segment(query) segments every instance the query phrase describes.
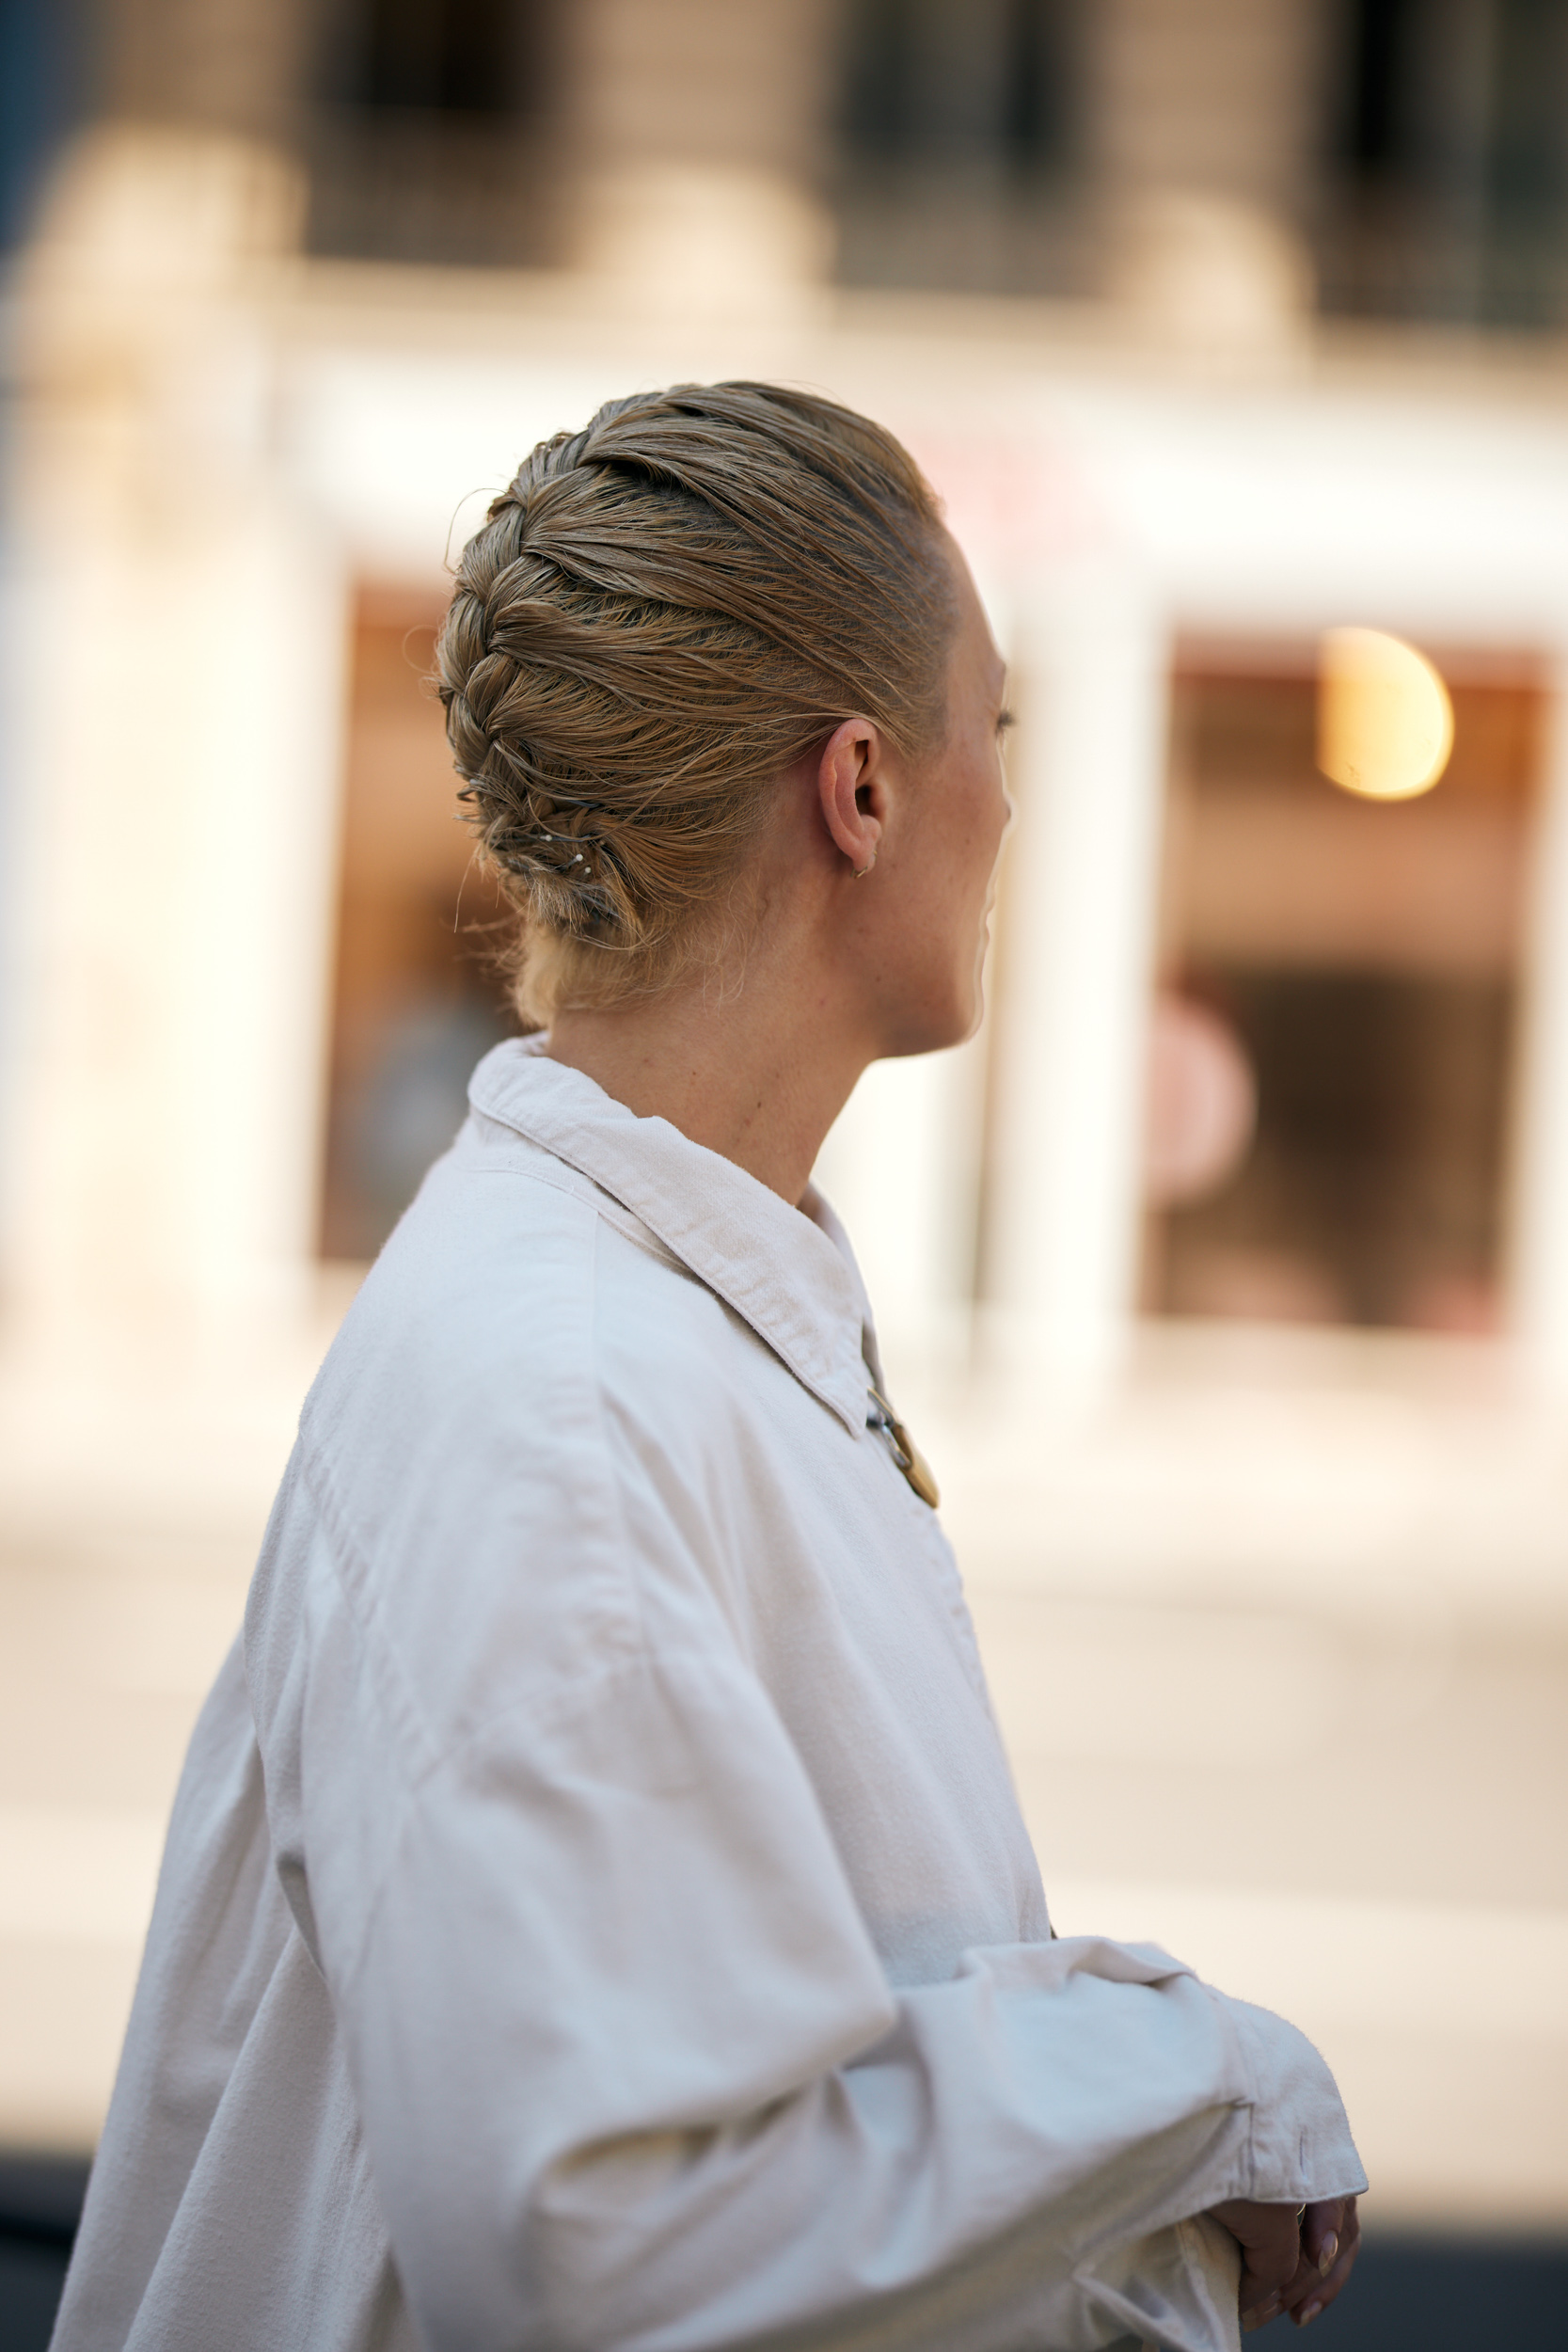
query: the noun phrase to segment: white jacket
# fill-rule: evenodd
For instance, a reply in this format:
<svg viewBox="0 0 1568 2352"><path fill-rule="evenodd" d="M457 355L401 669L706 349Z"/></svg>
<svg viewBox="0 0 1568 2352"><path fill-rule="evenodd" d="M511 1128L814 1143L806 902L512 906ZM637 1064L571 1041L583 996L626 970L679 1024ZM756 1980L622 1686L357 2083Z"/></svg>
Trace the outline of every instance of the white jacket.
<svg viewBox="0 0 1568 2352"><path fill-rule="evenodd" d="M55 2337L56 2352L358 2352L420 2344L462 2352L665 2352L752 2345L976 2352L1103 2345L1129 2334L1194 2352L1236 2345L1234 2248L1200 2212L1229 2195L1296 2201L1365 2185L1331 2076L1292 2027L1213 1992L1156 1948L1053 1936L948 1545L867 1414L875 1348L857 1273L832 1214L813 1196L802 1214L659 1120L640 1120L528 1041L500 1046L475 1073L472 1116L374 1267L312 1391L256 1574L244 1637L204 1708L179 1792L131 2029Z"/></svg>

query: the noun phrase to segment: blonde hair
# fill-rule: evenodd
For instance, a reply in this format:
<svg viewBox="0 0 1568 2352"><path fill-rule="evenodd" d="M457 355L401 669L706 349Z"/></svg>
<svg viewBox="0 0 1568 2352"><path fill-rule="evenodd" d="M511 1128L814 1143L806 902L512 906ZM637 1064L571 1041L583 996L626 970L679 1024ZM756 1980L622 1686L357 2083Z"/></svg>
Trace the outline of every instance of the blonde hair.
<svg viewBox="0 0 1568 2352"><path fill-rule="evenodd" d="M644 393L604 405L584 430L539 444L464 549L436 649L437 681L465 802L483 850L520 919L511 959L519 1009L535 1024L562 1008L599 1007L664 986L716 933L708 915L739 871L768 811L768 786L851 715L870 718L901 748L917 753L942 735L952 593L934 495L902 446L881 427L830 401L780 387L738 382Z"/></svg>

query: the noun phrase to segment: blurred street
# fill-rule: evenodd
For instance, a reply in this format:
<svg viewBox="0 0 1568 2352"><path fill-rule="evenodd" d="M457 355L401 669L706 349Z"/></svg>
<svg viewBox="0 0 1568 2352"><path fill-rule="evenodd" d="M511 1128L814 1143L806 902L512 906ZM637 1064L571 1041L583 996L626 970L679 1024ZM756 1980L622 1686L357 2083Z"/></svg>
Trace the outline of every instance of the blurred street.
<svg viewBox="0 0 1568 2352"><path fill-rule="evenodd" d="M1567 2230L1568 1861L1560 1813L1568 1767L1568 1469L1552 1427L1509 1412L1485 1349L1458 1363L1403 1344L1307 1336L1263 1346L1188 1333L1153 1346L1112 1403L1074 1414L1015 1381L904 1382L907 1408L934 1461L1059 1930L1159 1941L1232 1991L1288 2012L1319 2041L1342 2080L1371 2179L1367 2225ZM112 2075L173 1783L198 1699L238 1624L252 1557L309 1366L280 1355L265 1383L80 1388L69 1430L40 1394L5 1391L0 1600L0 2144L72 2149L90 2144Z"/></svg>

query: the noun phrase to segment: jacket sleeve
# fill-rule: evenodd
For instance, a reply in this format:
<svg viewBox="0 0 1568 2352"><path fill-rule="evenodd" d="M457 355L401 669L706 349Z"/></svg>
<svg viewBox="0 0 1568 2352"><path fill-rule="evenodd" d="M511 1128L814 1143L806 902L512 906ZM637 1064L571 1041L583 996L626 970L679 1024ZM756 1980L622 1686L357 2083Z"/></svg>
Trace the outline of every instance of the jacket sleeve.
<svg viewBox="0 0 1568 2352"><path fill-rule="evenodd" d="M814 1790L767 1693L718 1621L686 1646L619 1646L554 1693L536 1680L438 1746L415 1725L374 1593L297 1482L252 1613L249 1664L279 1875L334 2003L400 2277L427 2342L474 2352L684 2352L808 2343L819 2352L1017 2352L1021 2345L1087 2347L1144 2334L1179 2352L1235 2344L1234 2280L1222 2233L1192 2217L1232 2194L1299 2200L1363 2185L1342 2113L1323 2062L1291 2028L1216 1994L1163 1952L1087 1938L971 1952L952 1980L894 1990L871 1946Z"/></svg>

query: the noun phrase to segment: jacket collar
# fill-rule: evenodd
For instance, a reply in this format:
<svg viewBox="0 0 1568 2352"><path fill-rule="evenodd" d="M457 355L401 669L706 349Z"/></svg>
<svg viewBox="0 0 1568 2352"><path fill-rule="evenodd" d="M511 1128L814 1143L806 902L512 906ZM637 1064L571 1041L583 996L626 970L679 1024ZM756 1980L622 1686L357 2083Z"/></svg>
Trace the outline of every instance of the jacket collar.
<svg viewBox="0 0 1568 2352"><path fill-rule="evenodd" d="M857 1432L865 1426L869 1356L876 1360L865 1293L841 1225L813 1187L798 1210L726 1158L694 1142L660 1117L640 1118L584 1074L547 1057L543 1036L505 1041L482 1059L470 1081L469 1099L475 1110L521 1135L593 1182L636 1216L676 1258L744 1319L806 1387Z"/></svg>

